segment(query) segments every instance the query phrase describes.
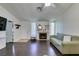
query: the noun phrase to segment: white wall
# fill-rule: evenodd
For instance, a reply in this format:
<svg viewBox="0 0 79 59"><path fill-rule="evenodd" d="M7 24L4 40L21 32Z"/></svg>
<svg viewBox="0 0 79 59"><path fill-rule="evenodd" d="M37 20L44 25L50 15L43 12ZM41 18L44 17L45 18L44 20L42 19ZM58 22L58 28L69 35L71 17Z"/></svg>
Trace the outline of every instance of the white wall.
<svg viewBox="0 0 79 59"><path fill-rule="evenodd" d="M12 42L13 42L13 37L14 39L13 34L13 30L12 32L13 28L13 22L9 21L7 21L6 32L6 41L7 43Z"/></svg>
<svg viewBox="0 0 79 59"><path fill-rule="evenodd" d="M57 33L61 33L73 35L78 35L79 37L79 4L75 3L77 4L74 4L63 14L59 17L56 18L55 27L55 35Z"/></svg>
<svg viewBox="0 0 79 59"><path fill-rule="evenodd" d="M0 49L4 48L6 45L6 32L4 31L0 31Z"/></svg>
<svg viewBox="0 0 79 59"><path fill-rule="evenodd" d="M32 35L33 36L37 36L37 32L38 33L36 28L36 34L31 32L33 31L30 29L32 29L31 26L33 22L25 21L21 21L20 25L21 24L20 34L21 34L19 38L22 39L30 39L31 37L31 33ZM45 21L46 22L42 21L44 22L39 21L41 22L35 22L37 26L39 24L45 25L46 23L46 25L50 23ZM34 34L35 34L36 35L34 35Z"/></svg>
<svg viewBox="0 0 79 59"><path fill-rule="evenodd" d="M16 18L9 12L4 8L1 6L0 7L0 16L5 17L3 18L7 18L7 20L10 20L14 22L15 23L19 23L19 20ZM14 40L16 40L17 41L20 34L19 33L20 30L13 29L15 30L14 35ZM1 42L0 44L3 43L2 46L6 46L6 43L5 42ZM3 41L6 41L6 37L5 40ZM0 47L1 49L1 45ZM5 31L5 33L6 33L6 32ZM1 35L1 34L0 33L0 35Z"/></svg>
<svg viewBox="0 0 79 59"><path fill-rule="evenodd" d="M21 24L20 30L20 34L19 38L22 39L30 39L31 35L31 22L27 21L21 21L20 25Z"/></svg>
<svg viewBox="0 0 79 59"><path fill-rule="evenodd" d="M18 19L17 19L12 15L7 10L0 6L0 16L1 16L8 19L8 20L14 21L14 23L17 23L18 22ZM3 32L3 31L0 31L1 32L0 35L1 37L0 37L0 49L4 48L4 47L6 47L6 36L5 36L6 35L6 31ZM13 35L19 37L19 35L16 34L18 31L15 32L15 35ZM2 37L2 34L3 34L5 37ZM15 36L15 40L17 40ZM1 34L1 33L3 33Z"/></svg>
<svg viewBox="0 0 79 59"><path fill-rule="evenodd" d="M79 4L73 4L64 14L57 18L56 17L55 28L55 35L57 33L61 33L73 35L79 35Z"/></svg>
<svg viewBox="0 0 79 59"><path fill-rule="evenodd" d="M31 25L33 22L25 21L21 21L20 25L21 23L20 32L21 35L18 37L21 39L31 39L31 28L32 30ZM39 24L46 25L44 24L48 25L50 23L48 22L44 21L46 22L42 21L44 22L41 21L39 22L35 22L37 26ZM37 30L36 33L38 33ZM37 36L37 35L38 34L34 35ZM34 34L34 33L33 32L33 34Z"/></svg>
<svg viewBox="0 0 79 59"><path fill-rule="evenodd" d="M63 22L63 30L64 28L63 32L67 34L75 35L79 35L79 4L74 4L67 10L69 11L65 12Z"/></svg>

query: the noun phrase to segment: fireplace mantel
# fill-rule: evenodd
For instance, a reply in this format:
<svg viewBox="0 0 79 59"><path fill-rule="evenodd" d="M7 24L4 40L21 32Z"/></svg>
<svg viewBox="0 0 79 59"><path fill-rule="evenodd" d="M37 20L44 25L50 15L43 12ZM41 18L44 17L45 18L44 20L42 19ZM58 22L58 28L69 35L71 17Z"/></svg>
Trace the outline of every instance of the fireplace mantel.
<svg viewBox="0 0 79 59"><path fill-rule="evenodd" d="M40 40L48 40L49 38L49 23L47 22L38 22L37 25L37 39ZM40 39L39 36L40 38L40 33L43 33L41 34L46 33L46 38Z"/></svg>

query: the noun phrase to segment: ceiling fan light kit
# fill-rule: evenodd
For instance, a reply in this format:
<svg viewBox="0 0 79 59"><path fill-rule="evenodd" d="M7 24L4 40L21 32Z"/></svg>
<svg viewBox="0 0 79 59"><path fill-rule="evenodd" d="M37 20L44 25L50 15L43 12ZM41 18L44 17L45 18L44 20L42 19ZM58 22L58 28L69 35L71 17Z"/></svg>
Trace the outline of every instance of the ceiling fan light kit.
<svg viewBox="0 0 79 59"><path fill-rule="evenodd" d="M51 6L55 8L57 6L53 3L41 3L41 6L37 7L37 10L40 11L41 11L45 8Z"/></svg>
<svg viewBox="0 0 79 59"><path fill-rule="evenodd" d="M45 3L45 7L51 6L51 3Z"/></svg>

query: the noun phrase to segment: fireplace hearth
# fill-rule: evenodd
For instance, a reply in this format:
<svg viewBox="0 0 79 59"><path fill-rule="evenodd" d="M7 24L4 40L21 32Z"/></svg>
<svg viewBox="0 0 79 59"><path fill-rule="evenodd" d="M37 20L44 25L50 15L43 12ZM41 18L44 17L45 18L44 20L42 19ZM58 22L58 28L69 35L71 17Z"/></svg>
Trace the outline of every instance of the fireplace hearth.
<svg viewBox="0 0 79 59"><path fill-rule="evenodd" d="M47 33L39 33L39 39L47 39Z"/></svg>

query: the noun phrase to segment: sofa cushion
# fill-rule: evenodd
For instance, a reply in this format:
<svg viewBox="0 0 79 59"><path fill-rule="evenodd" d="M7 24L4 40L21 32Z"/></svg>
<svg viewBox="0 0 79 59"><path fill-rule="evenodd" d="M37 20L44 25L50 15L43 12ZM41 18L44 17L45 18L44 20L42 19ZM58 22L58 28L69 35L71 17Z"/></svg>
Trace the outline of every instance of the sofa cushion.
<svg viewBox="0 0 79 59"><path fill-rule="evenodd" d="M56 38L56 35L51 35L50 38Z"/></svg>
<svg viewBox="0 0 79 59"><path fill-rule="evenodd" d="M56 39L63 41L63 39L64 35L60 33L57 33Z"/></svg>
<svg viewBox="0 0 79 59"><path fill-rule="evenodd" d="M62 43L62 41L55 38L54 38L50 41L53 41L55 45L56 45L60 46Z"/></svg>
<svg viewBox="0 0 79 59"><path fill-rule="evenodd" d="M74 41L79 41L79 36L72 36L71 40Z"/></svg>

